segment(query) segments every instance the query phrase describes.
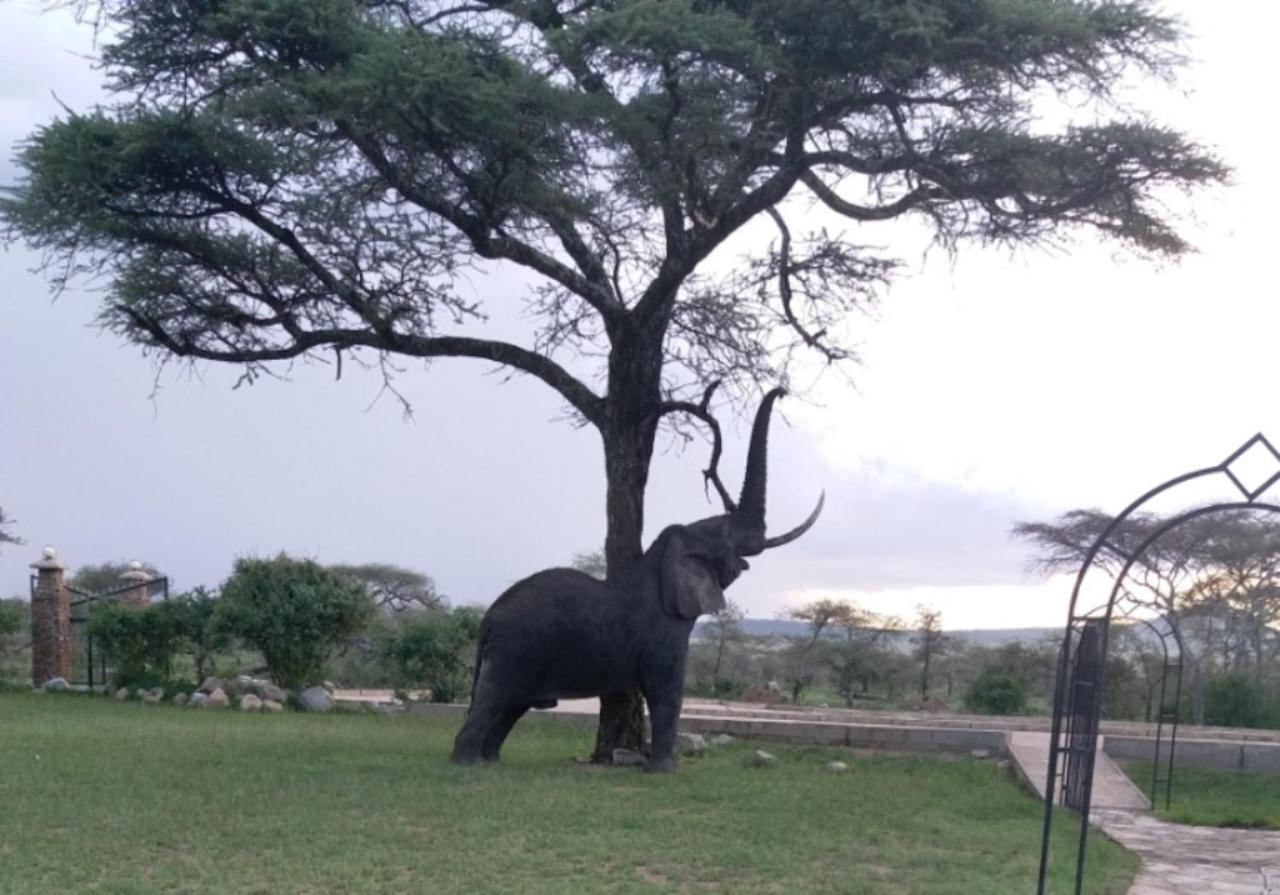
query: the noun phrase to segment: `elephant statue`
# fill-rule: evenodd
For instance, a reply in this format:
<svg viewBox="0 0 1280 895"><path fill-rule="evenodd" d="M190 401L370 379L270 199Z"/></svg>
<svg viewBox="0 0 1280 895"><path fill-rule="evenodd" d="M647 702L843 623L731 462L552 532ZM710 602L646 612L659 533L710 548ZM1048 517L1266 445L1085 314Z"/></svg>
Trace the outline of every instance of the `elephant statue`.
<svg viewBox="0 0 1280 895"><path fill-rule="evenodd" d="M736 506L715 478L727 512L689 524L667 526L637 562L606 582L569 568L543 570L511 586L487 610L480 625L471 705L455 741L451 760L460 764L496 760L509 731L530 708L551 708L561 699L599 696L638 687L646 700L653 734L646 771L674 770L672 755L681 708L688 642L697 617L725 608L724 590L749 566L744 558L795 540L812 526L823 508L822 497L808 519L788 534L766 537L765 510L767 437L772 405L784 390L775 388L764 397L754 420L742 490Z"/></svg>

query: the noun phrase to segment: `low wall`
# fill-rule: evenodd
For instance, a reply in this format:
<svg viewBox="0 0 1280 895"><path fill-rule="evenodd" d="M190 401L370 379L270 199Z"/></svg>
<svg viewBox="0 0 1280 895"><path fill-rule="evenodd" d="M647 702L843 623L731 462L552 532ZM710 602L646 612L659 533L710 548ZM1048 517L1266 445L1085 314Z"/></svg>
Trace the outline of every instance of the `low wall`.
<svg viewBox="0 0 1280 895"><path fill-rule="evenodd" d="M957 753L966 754L983 749L993 756L1005 756L1007 749L1007 732L941 727L850 724L790 719L741 718L729 716L688 713L681 716L680 727L682 731L707 735L728 734L738 738L812 745L826 745L908 752ZM435 717L463 716L467 706L439 704L414 704L407 709L410 713ZM592 715L549 710L532 712L531 716L549 717L594 728L598 719Z"/></svg>
<svg viewBox="0 0 1280 895"><path fill-rule="evenodd" d="M1174 749L1174 763L1180 766L1216 770L1239 770L1280 773L1280 743L1179 739ZM1123 760L1149 760L1154 756L1155 740L1150 738L1107 735L1104 739L1104 751L1113 758Z"/></svg>

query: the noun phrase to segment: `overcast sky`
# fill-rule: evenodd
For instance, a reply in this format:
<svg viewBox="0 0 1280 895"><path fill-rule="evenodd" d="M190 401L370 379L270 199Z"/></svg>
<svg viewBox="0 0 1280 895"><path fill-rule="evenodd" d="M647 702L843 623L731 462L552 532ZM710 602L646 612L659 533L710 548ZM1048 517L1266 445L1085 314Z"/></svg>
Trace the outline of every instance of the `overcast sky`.
<svg viewBox="0 0 1280 895"><path fill-rule="evenodd" d="M808 401L788 400L771 445L770 520L779 529L800 520L825 487L828 510L807 538L759 558L729 594L754 617L768 617L811 596L846 596L874 609L909 617L919 602L939 607L948 628L1062 624L1068 589L1025 573L1026 550L1008 537L1012 524L1087 505L1117 512L1140 492L1170 476L1217 462L1256 430L1280 434L1280 407L1273 397L1277 324L1274 223L1280 192L1274 176L1269 87L1280 8L1236 0L1207 4L1185 0L1167 7L1182 14L1195 37L1186 48L1195 60L1175 90L1147 84L1135 96L1157 117L1214 146L1237 171L1232 187L1197 194L1184 228L1201 252L1177 265L1154 266L1083 241L1057 253L969 250L954 261L938 253L924 255L910 233L871 228L856 241L900 248L908 265L873 317L855 323L864 361L853 388L833 378L820 381ZM138 350L92 328L97 296L85 289L52 302L32 254L13 248L0 261L0 503L28 544L0 552L0 595L25 593L29 564L50 543L68 565L138 557L165 569L178 589L221 583L236 556L286 551L328 562L386 561L428 572L455 602L487 603L519 577L598 546L603 539L604 468L595 432L559 422L561 403L547 387L465 359L407 366L397 383L416 411L407 423L396 401L378 397L380 379L348 366L340 382L329 367L297 365L277 379L235 389L237 371L219 366L158 372ZM85 109L97 96L97 77L85 60L90 36L61 13L36 15L34 3L0 1L0 147L9 147L67 106ZM667 524L711 514L699 478L706 451L697 446L656 459L647 505L647 538ZM522 282L499 276L475 283L485 295L520 295ZM740 475L744 430L727 445L726 479ZM0 150L0 185L16 181L10 150Z"/></svg>

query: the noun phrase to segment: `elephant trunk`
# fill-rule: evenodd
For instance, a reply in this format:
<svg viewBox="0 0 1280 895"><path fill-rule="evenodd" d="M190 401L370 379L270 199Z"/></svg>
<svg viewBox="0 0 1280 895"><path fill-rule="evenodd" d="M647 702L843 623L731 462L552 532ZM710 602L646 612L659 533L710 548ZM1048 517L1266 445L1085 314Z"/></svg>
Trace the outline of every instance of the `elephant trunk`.
<svg viewBox="0 0 1280 895"><path fill-rule="evenodd" d="M779 387L770 390L765 396L754 419L742 489L736 510L733 517L736 552L741 556L754 556L765 550L795 540L812 526L823 508L824 496L820 498L816 508L801 525L783 535L771 538L766 537L766 518L767 444L772 407L775 401L787 393Z"/></svg>

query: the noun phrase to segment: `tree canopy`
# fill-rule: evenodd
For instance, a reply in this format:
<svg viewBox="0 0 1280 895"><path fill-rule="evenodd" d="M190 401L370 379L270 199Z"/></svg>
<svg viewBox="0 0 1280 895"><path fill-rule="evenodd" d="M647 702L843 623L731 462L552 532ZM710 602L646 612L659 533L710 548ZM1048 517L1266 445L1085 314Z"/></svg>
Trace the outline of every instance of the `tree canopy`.
<svg viewBox="0 0 1280 895"><path fill-rule="evenodd" d="M355 565L331 565L329 570L360 584L379 609L385 612L394 613L414 609L440 609L446 605L447 599L438 591L434 580L428 575L388 563L367 563Z"/></svg>
<svg viewBox="0 0 1280 895"><path fill-rule="evenodd" d="M14 545L21 544L22 540L5 529L11 524L11 520L5 516L3 508L0 508L0 545L9 544Z"/></svg>

